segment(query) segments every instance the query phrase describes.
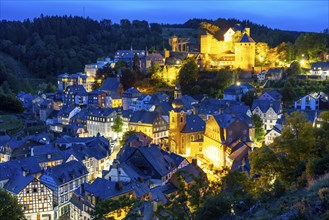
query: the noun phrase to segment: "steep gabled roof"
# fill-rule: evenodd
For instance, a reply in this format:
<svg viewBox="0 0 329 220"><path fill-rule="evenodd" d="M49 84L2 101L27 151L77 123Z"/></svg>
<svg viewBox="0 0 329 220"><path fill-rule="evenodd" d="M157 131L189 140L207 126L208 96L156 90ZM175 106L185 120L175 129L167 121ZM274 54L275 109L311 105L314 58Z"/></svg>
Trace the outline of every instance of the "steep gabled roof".
<svg viewBox="0 0 329 220"><path fill-rule="evenodd" d="M122 188L120 190L117 186L117 182L113 182L105 179L100 178L96 178L92 184L85 183L84 186L84 190L89 193L103 200L113 198L120 195L128 193L134 191L131 184L122 184Z"/></svg>
<svg viewBox="0 0 329 220"><path fill-rule="evenodd" d="M73 160L72 161L55 166L50 168L40 177L40 181L45 183L46 184L47 184L47 180L50 176L51 177L57 186L61 185L68 182L85 175L88 173L87 169L83 163L79 161Z"/></svg>
<svg viewBox="0 0 329 220"><path fill-rule="evenodd" d="M142 122L140 123L149 124L153 124L158 116L158 114L157 112L141 111L135 111L130 119L130 122L135 123Z"/></svg>
<svg viewBox="0 0 329 220"><path fill-rule="evenodd" d="M25 176L21 174L17 174L12 178L5 184L4 188L9 191L16 195L20 192L31 182L35 179L33 176L29 175Z"/></svg>
<svg viewBox="0 0 329 220"><path fill-rule="evenodd" d="M279 101L265 100L261 100L257 99L255 100L254 101L252 107L252 111L257 107L259 107L262 112L265 113L271 108L275 111L273 112L279 113L281 109L281 102Z"/></svg>
<svg viewBox="0 0 329 220"><path fill-rule="evenodd" d="M182 131L182 132L186 133L195 132L200 132L205 130L205 122L197 115L186 115L186 123Z"/></svg>
<svg viewBox="0 0 329 220"><path fill-rule="evenodd" d="M242 43L250 43L255 42L249 35L245 33L242 37L239 42Z"/></svg>
<svg viewBox="0 0 329 220"><path fill-rule="evenodd" d="M106 91L110 91L115 92L119 89L120 83L118 78L113 77L109 77L105 79L99 89L99 90Z"/></svg>

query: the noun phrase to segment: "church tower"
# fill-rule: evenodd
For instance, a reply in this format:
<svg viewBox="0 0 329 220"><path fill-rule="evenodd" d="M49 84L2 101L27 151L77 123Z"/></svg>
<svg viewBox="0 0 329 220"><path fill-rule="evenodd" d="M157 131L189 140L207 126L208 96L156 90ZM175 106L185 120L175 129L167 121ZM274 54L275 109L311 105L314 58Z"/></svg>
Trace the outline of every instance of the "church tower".
<svg viewBox="0 0 329 220"><path fill-rule="evenodd" d="M169 149L170 151L176 153L183 154L182 149L182 139L181 132L185 126L186 124L186 113L183 109L183 103L181 99L182 97L181 87L178 83L175 87L174 96L174 100L172 103L173 111L172 109L169 113Z"/></svg>

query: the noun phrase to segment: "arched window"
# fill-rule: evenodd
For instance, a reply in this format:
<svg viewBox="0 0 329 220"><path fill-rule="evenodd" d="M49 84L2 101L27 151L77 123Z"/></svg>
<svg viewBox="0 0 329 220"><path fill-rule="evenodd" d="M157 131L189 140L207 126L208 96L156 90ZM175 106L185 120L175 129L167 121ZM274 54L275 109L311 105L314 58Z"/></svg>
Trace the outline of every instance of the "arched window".
<svg viewBox="0 0 329 220"><path fill-rule="evenodd" d="M194 135L191 135L190 140L190 141L194 141Z"/></svg>
<svg viewBox="0 0 329 220"><path fill-rule="evenodd" d="M183 123L183 117L180 117L180 122Z"/></svg>

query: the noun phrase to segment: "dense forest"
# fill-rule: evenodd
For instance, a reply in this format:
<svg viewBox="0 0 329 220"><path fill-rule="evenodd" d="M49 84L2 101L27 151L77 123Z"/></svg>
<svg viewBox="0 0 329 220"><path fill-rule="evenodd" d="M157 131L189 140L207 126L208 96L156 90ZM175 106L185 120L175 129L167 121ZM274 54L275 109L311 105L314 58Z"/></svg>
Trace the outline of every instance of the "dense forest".
<svg viewBox="0 0 329 220"><path fill-rule="evenodd" d="M25 65L34 76L44 78L48 78L64 72L73 72L82 71L85 64L95 62L97 58L107 56L113 56L116 50L133 48L137 49L162 50L164 46L167 46L167 39L163 39L162 34L162 27L177 27L198 29L201 21L207 21L224 28L240 23L251 27L253 38L257 41L262 41L267 43L271 46L276 46L283 41L288 42L294 42L300 33L294 32L275 30L247 21L241 21L234 19L219 19L215 21L192 19L181 25L173 25L153 23L149 23L146 21L137 21L122 20L119 24L112 23L111 20L104 20L98 21L88 18L65 16L42 16L33 20L15 21L1 21L0 44L0 50Z"/></svg>

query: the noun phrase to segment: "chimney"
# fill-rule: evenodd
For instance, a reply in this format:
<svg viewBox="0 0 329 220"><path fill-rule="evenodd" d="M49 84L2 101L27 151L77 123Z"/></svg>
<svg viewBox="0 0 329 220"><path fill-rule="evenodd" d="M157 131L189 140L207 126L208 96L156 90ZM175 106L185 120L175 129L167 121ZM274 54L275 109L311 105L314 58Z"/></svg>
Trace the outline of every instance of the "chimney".
<svg viewBox="0 0 329 220"><path fill-rule="evenodd" d="M193 158L192 160L192 164L195 166L198 166L197 162L197 158Z"/></svg>
<svg viewBox="0 0 329 220"><path fill-rule="evenodd" d="M22 175L25 177L28 173L29 172L25 169L22 169Z"/></svg>
<svg viewBox="0 0 329 220"><path fill-rule="evenodd" d="M116 181L116 189L120 191L121 189L122 191L123 185L122 181L118 181L117 183Z"/></svg>

